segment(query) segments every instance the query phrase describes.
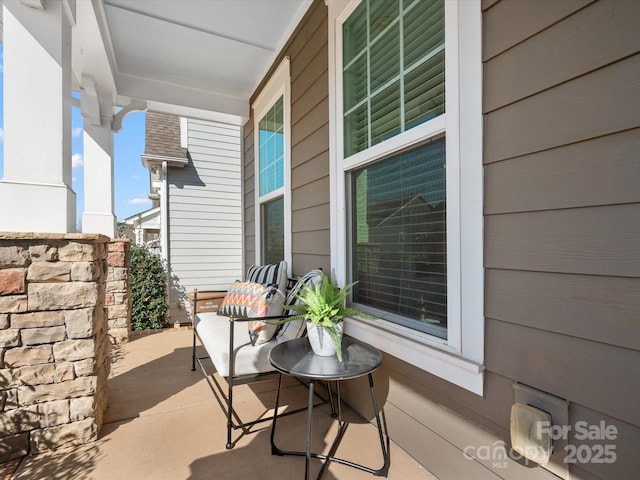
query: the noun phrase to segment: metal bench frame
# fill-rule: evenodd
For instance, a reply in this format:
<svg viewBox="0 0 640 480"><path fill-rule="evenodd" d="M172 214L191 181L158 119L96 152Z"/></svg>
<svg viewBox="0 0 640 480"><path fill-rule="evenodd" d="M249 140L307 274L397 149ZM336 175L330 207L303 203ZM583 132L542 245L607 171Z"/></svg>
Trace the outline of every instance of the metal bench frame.
<svg viewBox="0 0 640 480"><path fill-rule="evenodd" d="M256 319L245 317L238 317L232 316L228 318L229 328L229 376L223 377L227 383L226 390L216 378L213 373L208 372L202 361L209 360L210 356L196 356L196 338L203 344L195 328L195 317L197 313L198 290L194 289L192 295L191 324L193 332L192 359L191 371L195 371L197 363L227 420L227 438L226 449L232 449L240 438L251 431L254 425L273 420L273 415L258 418L250 421L243 421L233 407L233 389L237 386L278 378L279 372L274 369L270 371L261 373L238 375L232 374L235 370L235 355L231 354L234 350L234 322L248 322ZM277 418L308 410L306 405L300 408L277 414ZM281 320L287 318L286 315L263 317L261 320ZM321 405L327 403L327 399L317 393L314 394L320 401L315 405ZM287 285L287 292L294 286L297 280L289 278ZM242 430L241 435L233 441L232 437L233 430ZM331 397L331 389L327 387L328 396ZM332 414L334 414L333 402L331 402ZM224 321L225 317L220 316L220 321ZM304 382L297 380L302 384L307 386Z"/></svg>

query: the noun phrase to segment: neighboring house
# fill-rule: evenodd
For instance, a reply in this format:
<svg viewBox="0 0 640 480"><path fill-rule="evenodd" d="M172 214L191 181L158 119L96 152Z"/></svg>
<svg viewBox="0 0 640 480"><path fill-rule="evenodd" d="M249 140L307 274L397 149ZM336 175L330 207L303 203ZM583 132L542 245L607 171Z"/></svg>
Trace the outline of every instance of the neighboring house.
<svg viewBox="0 0 640 480"><path fill-rule="evenodd" d="M141 212L124 219L123 222L126 226L125 234L137 245L153 245L153 248L157 248L160 254L160 210L159 206Z"/></svg>
<svg viewBox="0 0 640 480"><path fill-rule="evenodd" d="M169 323L188 321L185 294L195 288L224 291L233 281L242 277L242 236L240 128L223 124L149 112L146 116L145 139L145 152L142 156L143 165L150 170L151 198L157 206L126 221L142 217L141 230L146 231L146 217L155 219L158 230L154 245L159 243L159 253L166 263L169 276Z"/></svg>

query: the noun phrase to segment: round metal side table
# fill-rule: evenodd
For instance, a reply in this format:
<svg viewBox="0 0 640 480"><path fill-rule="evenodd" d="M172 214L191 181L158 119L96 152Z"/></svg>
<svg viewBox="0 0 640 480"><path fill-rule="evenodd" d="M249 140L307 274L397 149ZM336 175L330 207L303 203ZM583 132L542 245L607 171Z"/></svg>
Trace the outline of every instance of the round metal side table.
<svg viewBox="0 0 640 480"><path fill-rule="evenodd" d="M365 471L378 476L386 476L389 468L389 450L388 439L384 433L374 387L372 373L381 365L382 357L380 351L365 343L345 336L342 341L343 362L339 362L336 356L325 357L314 355L307 338L302 338L282 343L271 350L269 357L270 362L280 373L274 411L278 412L282 373L309 381L306 451L285 451L278 448L274 440L278 417L274 416L271 432L271 440L272 454L305 456L305 480L309 480L309 463L311 458L322 459L324 463L317 478L319 480L323 475L330 462L335 462ZM347 422L343 421L341 413L340 381L356 378L364 375L368 376L371 398L376 420L383 460L383 467L376 469L351 462L334 456L346 428ZM335 404L329 387L332 415L338 419L338 432L327 455L311 452L312 416L315 381L336 382L336 395Z"/></svg>

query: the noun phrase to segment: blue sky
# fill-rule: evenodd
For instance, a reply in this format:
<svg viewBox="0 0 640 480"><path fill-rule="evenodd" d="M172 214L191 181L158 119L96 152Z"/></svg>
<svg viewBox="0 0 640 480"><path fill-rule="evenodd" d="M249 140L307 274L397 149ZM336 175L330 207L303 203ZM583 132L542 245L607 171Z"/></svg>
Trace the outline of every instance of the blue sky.
<svg viewBox="0 0 640 480"><path fill-rule="evenodd" d="M121 131L114 134L114 209L118 221L151 207L151 202L148 198L149 188L149 173L142 165L140 156L144 151L145 114L141 112L134 112L125 117ZM79 108L72 108L72 187L77 197L77 215L76 224L79 225L84 207L84 163L82 129L83 121ZM3 92L3 69L0 61L0 142L4 143ZM4 177L4 144L0 150L0 178ZM3 47L0 43L0 60L2 57Z"/></svg>

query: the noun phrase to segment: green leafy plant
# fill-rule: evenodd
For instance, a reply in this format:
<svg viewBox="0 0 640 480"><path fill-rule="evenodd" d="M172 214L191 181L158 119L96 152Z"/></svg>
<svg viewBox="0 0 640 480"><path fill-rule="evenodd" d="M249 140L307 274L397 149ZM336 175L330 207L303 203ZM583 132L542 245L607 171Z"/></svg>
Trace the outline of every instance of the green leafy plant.
<svg viewBox="0 0 640 480"><path fill-rule="evenodd" d="M166 288L167 274L160 257L151 253L145 246L131 245L129 275L130 279L132 304L131 323L132 331L161 328L165 328L165 319L168 309Z"/></svg>
<svg viewBox="0 0 640 480"><path fill-rule="evenodd" d="M345 302L351 292L354 282L340 289L335 280L323 273L320 282L313 287L304 284L296 297L301 303L285 307L295 312L293 316L286 318L284 322L303 319L311 323L312 328L324 327L336 348L336 353L339 361L342 361L341 336L336 327L345 317L354 316L375 321L378 318L355 308L345 306Z"/></svg>

